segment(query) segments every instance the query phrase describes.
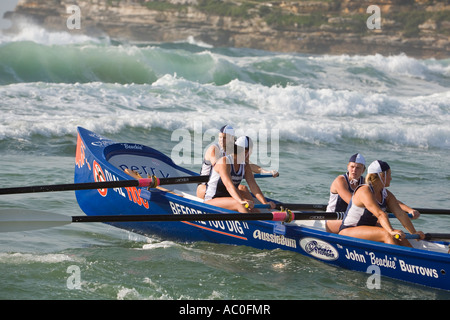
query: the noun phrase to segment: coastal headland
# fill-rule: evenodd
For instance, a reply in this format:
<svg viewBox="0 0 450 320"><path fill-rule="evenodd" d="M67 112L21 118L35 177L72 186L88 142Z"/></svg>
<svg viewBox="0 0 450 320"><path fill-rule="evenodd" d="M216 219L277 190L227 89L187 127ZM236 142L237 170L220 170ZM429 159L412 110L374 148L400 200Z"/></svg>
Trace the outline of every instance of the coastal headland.
<svg viewBox="0 0 450 320"><path fill-rule="evenodd" d="M136 42L168 42L185 40L190 38L218 47L243 47L278 52L292 52L312 54L340 54L359 55L376 54L389 55L406 54L411 57L444 59L450 57L450 0L439 1L429 0L331 0L313 1L291 0L280 1L256 0L86 0L20 0L14 11L8 12L4 16L13 22L10 33L20 27L20 23L25 20L53 31L63 31L94 36L107 36L111 38Z"/></svg>

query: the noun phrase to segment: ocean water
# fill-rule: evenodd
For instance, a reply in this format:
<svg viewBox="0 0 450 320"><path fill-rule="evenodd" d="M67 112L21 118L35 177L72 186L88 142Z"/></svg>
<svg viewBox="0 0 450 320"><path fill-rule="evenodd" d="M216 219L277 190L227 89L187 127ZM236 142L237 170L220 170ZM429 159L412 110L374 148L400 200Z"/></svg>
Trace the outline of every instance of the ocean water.
<svg viewBox="0 0 450 320"><path fill-rule="evenodd" d="M175 157L190 169L199 170L201 153L211 141L210 132L228 123L243 133L253 135L257 147L253 160L265 167L279 170L280 177L258 180L263 192L269 197L286 202L327 203L330 183L337 175L345 172L348 158L356 152L363 153L368 163L379 158L390 163L393 175L391 190L402 201L414 207L450 209L450 60L417 59L406 56L313 55L269 52L248 49L216 48L191 38L175 43L136 43L47 31L33 25L24 25L19 34L0 34L0 183L2 187L67 183L73 182L77 126L81 126L120 142L135 142L150 146ZM81 224L41 230L0 234L0 299L43 300L97 299L178 300L345 300L349 299L370 300L450 299L450 293L382 278L381 289L369 289L366 285L368 275L335 268L295 253L278 250L270 251L208 243L178 243L150 236L145 237L101 224ZM82 215L72 191L40 194L4 195L0 196L0 208L35 209L68 215ZM423 215L413 223L425 232L450 232L450 216ZM181 156L175 151L186 131L192 138L194 147ZM78 270L80 287L70 286L73 267Z"/></svg>

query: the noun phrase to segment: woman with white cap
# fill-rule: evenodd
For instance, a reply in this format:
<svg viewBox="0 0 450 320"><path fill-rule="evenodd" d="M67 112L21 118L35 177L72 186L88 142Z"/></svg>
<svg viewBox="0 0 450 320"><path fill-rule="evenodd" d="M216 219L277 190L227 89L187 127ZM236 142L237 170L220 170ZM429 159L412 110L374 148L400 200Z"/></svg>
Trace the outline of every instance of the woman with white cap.
<svg viewBox="0 0 450 320"><path fill-rule="evenodd" d="M219 159L231 153L230 149L233 149L234 144L235 140L235 132L233 127L229 125L224 125L220 130L218 135L219 141L211 145L206 152L203 161L201 169L200 175L211 175L211 170ZM197 197L204 198L206 189L206 183L200 183L197 188Z"/></svg>
<svg viewBox="0 0 450 320"><path fill-rule="evenodd" d="M391 170L389 166L386 162L379 160L375 160L368 168L368 173L366 179L366 185L359 186L355 191L349 204L341 226L339 234L363 239L387 243L407 246L411 246L409 242L404 239L404 232L393 228L386 213L387 207L392 212L406 229L412 234L419 234L422 240L425 235L420 231L416 231L411 221L406 213L400 206L394 195L385 188L390 187L391 177Z"/></svg>
<svg viewBox="0 0 450 320"><path fill-rule="evenodd" d="M219 159L214 167L212 168L210 178L207 184L205 196L205 203L231 210L247 213L254 207L254 203L252 199L245 198L245 194L238 189L240 183L245 178L251 191L258 200L264 204L270 204L271 208L275 208L275 204L266 200L254 178L253 173L248 162L248 159L251 153L253 144L249 137L244 136L237 139L235 143L233 153Z"/></svg>
<svg viewBox="0 0 450 320"><path fill-rule="evenodd" d="M353 194L357 187L364 184L364 179L363 174L365 170L365 159L361 154L357 153L350 157L347 167L347 173L338 176L332 183L330 187L330 195L328 205L326 211L329 212L345 212ZM338 233L342 221L338 220L331 220L326 222L327 232Z"/></svg>

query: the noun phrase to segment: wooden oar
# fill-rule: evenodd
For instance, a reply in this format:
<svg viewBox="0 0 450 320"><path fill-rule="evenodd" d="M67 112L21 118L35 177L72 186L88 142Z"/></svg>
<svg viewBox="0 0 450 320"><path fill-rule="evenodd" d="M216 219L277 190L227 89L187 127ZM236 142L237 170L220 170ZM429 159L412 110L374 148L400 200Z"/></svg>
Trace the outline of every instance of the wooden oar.
<svg viewBox="0 0 450 320"><path fill-rule="evenodd" d="M82 183L66 184L44 185L28 186L22 187L0 188L0 195L10 194L29 193L65 191L85 190L92 189L118 188L119 187L146 187L155 188L161 185L168 185L179 184L208 182L210 176L189 176L165 178L158 178L154 176L147 178L143 178L135 180L126 180L112 181L98 182ZM259 177L266 177L263 175L259 175Z"/></svg>
<svg viewBox="0 0 450 320"><path fill-rule="evenodd" d="M327 205L323 204L313 204L291 203L277 203L276 206L277 209L287 208L291 210L316 210L325 211L327 207ZM442 209L419 208L414 208L422 214L439 214L448 215L450 214L450 210ZM256 203L255 208L270 208L270 206L269 205L261 204L257 204Z"/></svg>
<svg viewBox="0 0 450 320"><path fill-rule="evenodd" d="M26 211L19 209L5 209L0 211L0 232L7 232L33 230L61 226L73 223L86 222L100 222L104 223L119 222L148 222L191 221L240 221L261 220L290 222L293 220L337 220L342 219L342 213L328 212L299 213L285 212L255 213L214 213L185 215L163 214L131 215L113 215L91 216L68 216L47 212L31 210Z"/></svg>
<svg viewBox="0 0 450 320"><path fill-rule="evenodd" d="M0 188L0 195L10 194L29 193L63 191L85 190L90 189L119 188L117 187L146 187L155 188L160 185L184 184L189 183L194 183L207 182L209 178L208 176L186 176L182 177L160 178L154 176L149 178L144 178L137 180L124 180L114 181L96 182L49 185L43 185L19 187L5 188Z"/></svg>
<svg viewBox="0 0 450 320"><path fill-rule="evenodd" d="M7 232L33 230L61 226L72 223L85 222L98 222L102 223L123 222L160 222L193 221L252 221L259 220L289 222L296 220L343 220L344 212L294 212L290 211L261 213L216 213L176 215L172 214L121 215L78 216L68 216L47 212L32 210L24 211L20 209L6 209L0 211L0 232Z"/></svg>

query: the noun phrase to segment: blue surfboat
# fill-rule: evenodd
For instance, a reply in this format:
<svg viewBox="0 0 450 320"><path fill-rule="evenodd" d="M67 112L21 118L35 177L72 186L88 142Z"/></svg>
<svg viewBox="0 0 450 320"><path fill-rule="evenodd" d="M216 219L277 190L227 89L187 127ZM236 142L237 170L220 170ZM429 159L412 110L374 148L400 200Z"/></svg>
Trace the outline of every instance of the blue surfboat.
<svg viewBox="0 0 450 320"><path fill-rule="evenodd" d="M415 248L409 248L353 238L325 232L324 220L306 221L296 220L289 223L273 221L218 221L112 222L108 224L136 233L184 242L203 241L234 245L244 245L263 250L283 249L290 250L338 267L367 273L371 273L437 289L450 290L450 254L448 254L448 243L429 241L411 241ZM74 177L75 183L127 180L133 179L124 170L133 170L142 176L153 175L160 178L190 176L195 176L199 174L176 165L169 157L154 149L140 144L130 143L118 143L79 126L77 141L75 173ZM113 215L168 214L185 215L215 213L237 213L231 211L205 204L195 196L197 185L192 183L152 188L127 187L111 189L77 190L76 197L80 207L87 216Z"/></svg>

